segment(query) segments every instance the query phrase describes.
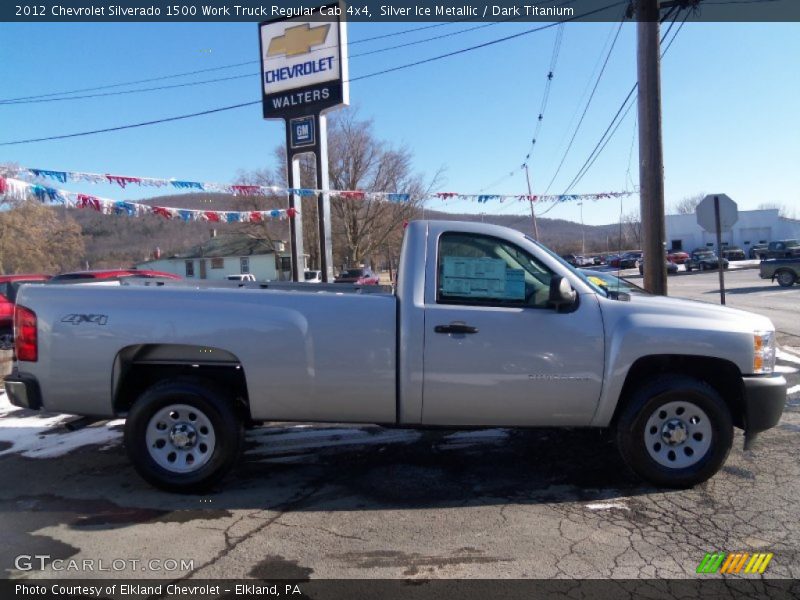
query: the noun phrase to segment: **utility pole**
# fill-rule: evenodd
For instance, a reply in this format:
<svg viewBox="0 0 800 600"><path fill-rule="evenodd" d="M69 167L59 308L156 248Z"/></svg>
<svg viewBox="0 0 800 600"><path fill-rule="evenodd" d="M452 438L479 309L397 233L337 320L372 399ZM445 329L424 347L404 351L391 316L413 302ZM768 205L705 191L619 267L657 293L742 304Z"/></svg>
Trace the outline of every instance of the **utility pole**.
<svg viewBox="0 0 800 600"><path fill-rule="evenodd" d="M660 19L659 0L636 0L637 36L638 98L640 191L640 208L643 232L644 288L654 294L667 295L667 284L664 253L665 242L664 193L660 69Z"/></svg>
<svg viewBox="0 0 800 600"><path fill-rule="evenodd" d="M534 207L534 203L532 197L532 191L530 179L528 166L527 161L524 165L526 176L527 184L529 195L529 201L532 221L534 233L534 239L538 241L539 237L538 227Z"/></svg>

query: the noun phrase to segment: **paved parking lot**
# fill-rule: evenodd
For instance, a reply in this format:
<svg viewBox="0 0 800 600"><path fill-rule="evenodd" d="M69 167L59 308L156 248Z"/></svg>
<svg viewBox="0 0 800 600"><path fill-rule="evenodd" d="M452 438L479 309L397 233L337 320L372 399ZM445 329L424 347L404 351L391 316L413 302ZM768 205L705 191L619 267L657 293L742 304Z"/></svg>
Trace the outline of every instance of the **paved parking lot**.
<svg viewBox="0 0 800 600"><path fill-rule="evenodd" d="M779 427L763 434L753 450L743 452L741 433L721 474L691 491L664 491L643 485L628 473L612 446L598 432L540 430L420 431L344 426L278 426L251 431L245 460L219 491L203 497L169 495L150 488L136 476L122 450L119 422L101 423L71 433L64 428L65 417L39 415L11 407L0 393L0 566L7 577L86 576L87 572L13 569L18 554L48 554L54 559L193 560L191 571L128 563L121 572L98 572L94 575L181 578L237 577L444 578L469 577L693 577L706 551L774 552L766 577L800 577L800 469L797 450L800 434L799 324L789 318L800 292L761 282L753 270L729 274L729 305L760 311L778 322L784 347L778 365L794 389ZM713 301L714 274L692 274L670 278L671 294Z"/></svg>

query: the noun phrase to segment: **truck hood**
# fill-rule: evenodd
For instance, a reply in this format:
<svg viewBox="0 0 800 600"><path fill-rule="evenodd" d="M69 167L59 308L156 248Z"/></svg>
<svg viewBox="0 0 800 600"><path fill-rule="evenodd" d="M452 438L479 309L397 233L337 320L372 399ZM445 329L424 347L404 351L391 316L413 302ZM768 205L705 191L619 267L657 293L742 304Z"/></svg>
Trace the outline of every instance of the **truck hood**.
<svg viewBox="0 0 800 600"><path fill-rule="evenodd" d="M691 300L641 294L631 294L630 304L632 313L645 314L649 313L667 316L684 317L694 319L707 319L717 324L726 323L727 329L731 330L751 332L755 330L766 331L774 331L774 326L768 318L757 314L720 305Z"/></svg>

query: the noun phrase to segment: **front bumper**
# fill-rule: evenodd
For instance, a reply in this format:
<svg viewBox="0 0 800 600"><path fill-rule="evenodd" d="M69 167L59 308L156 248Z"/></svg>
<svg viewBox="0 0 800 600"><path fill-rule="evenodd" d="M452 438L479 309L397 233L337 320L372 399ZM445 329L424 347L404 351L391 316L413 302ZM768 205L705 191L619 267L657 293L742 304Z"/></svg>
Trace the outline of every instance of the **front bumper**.
<svg viewBox="0 0 800 600"><path fill-rule="evenodd" d="M749 434L754 434L774 427L780 419L786 403L787 389L787 383L784 376L746 376L742 378L744 387L744 403L745 431Z"/></svg>
<svg viewBox="0 0 800 600"><path fill-rule="evenodd" d="M41 394L38 382L35 377L28 375L22 375L17 373L13 373L4 379L5 387L6 392L12 404L18 407L37 410L42 407L42 401Z"/></svg>

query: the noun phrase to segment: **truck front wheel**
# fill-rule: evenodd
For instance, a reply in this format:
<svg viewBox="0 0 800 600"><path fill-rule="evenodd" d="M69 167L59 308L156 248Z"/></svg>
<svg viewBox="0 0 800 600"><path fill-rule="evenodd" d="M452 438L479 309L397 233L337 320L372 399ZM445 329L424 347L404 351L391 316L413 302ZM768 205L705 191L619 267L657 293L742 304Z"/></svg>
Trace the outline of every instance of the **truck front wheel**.
<svg viewBox="0 0 800 600"><path fill-rule="evenodd" d="M778 284L782 287L792 287L794 284L796 279L795 274L791 271L785 270L777 272L776 277Z"/></svg>
<svg viewBox="0 0 800 600"><path fill-rule="evenodd" d="M723 465L731 448L733 436L732 418L729 409L717 391L703 381L680 375L670 375L661 377L640 387L632 396L620 415L617 424L617 442L623 458L636 474L656 486L674 488L688 488L703 482L713 476Z"/></svg>
<svg viewBox="0 0 800 600"><path fill-rule="evenodd" d="M220 480L237 461L241 452L243 436L243 423L236 413L232 401L210 383L193 380L176 379L161 382L149 388L135 402L127 417L125 428L125 444L129 457L139 474L152 485L173 492L192 493L204 490Z"/></svg>

